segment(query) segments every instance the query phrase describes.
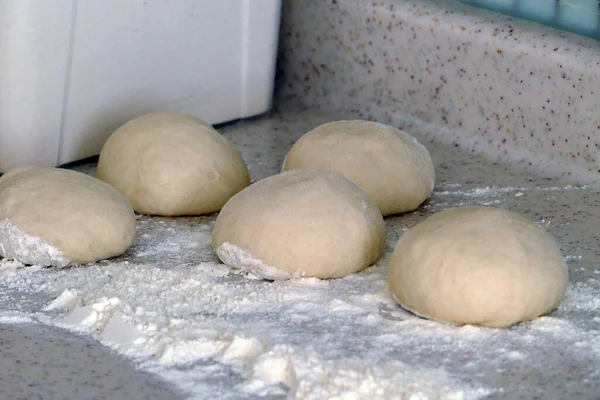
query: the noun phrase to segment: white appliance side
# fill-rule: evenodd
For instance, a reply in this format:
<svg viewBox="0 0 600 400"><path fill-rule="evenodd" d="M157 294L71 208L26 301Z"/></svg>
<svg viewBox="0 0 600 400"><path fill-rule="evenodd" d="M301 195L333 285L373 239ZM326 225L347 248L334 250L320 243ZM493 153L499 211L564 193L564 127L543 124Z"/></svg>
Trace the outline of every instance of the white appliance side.
<svg viewBox="0 0 600 400"><path fill-rule="evenodd" d="M49 1L27 0L0 0L0 172L5 172L17 166L26 165L55 166L58 161L62 114L69 60L71 26L74 0L57 0Z"/></svg>
<svg viewBox="0 0 600 400"><path fill-rule="evenodd" d="M243 52L243 58L241 67L242 79L242 99L240 117L250 117L264 112L270 109L274 87L277 50L281 8L281 0L242 0L244 13L243 21L244 25L242 32Z"/></svg>
<svg viewBox="0 0 600 400"><path fill-rule="evenodd" d="M70 81L67 94L59 161L63 164L98 154L106 140L116 128L130 119L149 112L164 111L176 111L194 115L212 124L220 123L266 111L270 105L272 88L274 56L264 49L256 55L248 49L271 47L278 36L270 29L265 29L272 37L266 38L253 34L248 39L244 30L249 25L248 16L254 16L253 24L278 26L273 22L274 12L267 12L266 5L280 7L279 1L265 0L253 0L252 6L264 11L271 20L266 20L253 12L245 14L244 0L199 1L195 0L181 0L174 2L159 0L85 0L77 3ZM244 112L244 92L257 103ZM256 82L250 91L243 82ZM254 58L263 57L268 52L270 57L255 62ZM252 58L252 62L243 62L245 54ZM247 73L251 66L257 72Z"/></svg>

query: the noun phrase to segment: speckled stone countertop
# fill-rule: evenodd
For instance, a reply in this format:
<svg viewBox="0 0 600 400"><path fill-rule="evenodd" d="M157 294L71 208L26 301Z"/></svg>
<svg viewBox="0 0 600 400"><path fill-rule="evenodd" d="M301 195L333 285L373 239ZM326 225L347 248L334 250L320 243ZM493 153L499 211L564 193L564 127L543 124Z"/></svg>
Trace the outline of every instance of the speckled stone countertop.
<svg viewBox="0 0 600 400"><path fill-rule="evenodd" d="M268 347L278 342L293 343L295 350L314 349L324 361L333 362L341 357L359 357L382 365L401 361L407 381L397 383L397 396L424 393L431 398L444 398L444 381L440 376L420 375L426 369L441 371L464 398L509 399L554 398L595 399L600 391L600 268L597 262L600 243L595 227L600 226L599 192L589 187L558 182L552 178L534 173L527 166L504 164L431 139L437 132L422 132L421 138L431 153L437 173L437 184L433 195L416 211L386 219L389 233L385 256L374 266L360 273L315 287L294 286L298 292L287 301L283 298L274 311L248 315L243 311L251 304L244 303L247 291L268 294L273 285L234 274L209 281L205 290L212 286L238 288L241 297L229 300L246 306L206 314L214 300L197 297L189 310L191 317L195 306L208 318L227 325L233 334L250 331ZM407 314L395 304L386 290L387 258L404 230L440 210L466 204L496 205L522 213L550 231L558 240L569 266L570 280L567 297L558 310L548 316L507 329L460 328L423 320ZM139 218L137 242L123 256L109 261L73 269L30 270L26 268L0 270L0 284L3 293L0 319L16 315L26 315L52 325L61 321L60 315L42 310L65 289L87 290L73 285L73 275L91 273L94 278L85 284L95 286L94 298L114 296L112 283L102 283L108 273L114 282L128 282L127 271L137 265L153 274L168 273L176 283L198 262L209 262L215 259L210 249L210 236L198 236L199 244L191 247L187 240L194 232L210 230L213 216L196 218ZM351 112L325 112L288 104L265 116L220 127L220 131L240 148L255 181L278 172L286 152L303 133L324 122L351 117ZM255 399L262 396L239 391L243 376L233 373L208 356L199 355L182 367L156 367L160 360L132 358L133 362L178 386L183 376L190 376L183 386L191 398ZM303 335L297 336L298 326L286 316L304 301L302 295L316 291L327 298L322 315L305 315L310 323L302 328ZM80 355L73 354L72 374L80 377L89 368L88 351L82 348ZM62 347L47 346L35 355L40 362L62 356ZM0 374L28 353L24 348L20 353L0 358ZM371 359L371 346L389 346L376 361ZM134 300L121 297L123 310L135 308ZM39 290L21 290L28 282L43 283ZM101 329L91 335L101 342L108 340ZM97 356L95 370L101 370L107 361ZM343 289L349 285L356 294L347 298ZM94 164L77 167L93 174ZM165 315L187 318L174 309ZM328 332L335 332L335 342L322 339L331 336ZM157 251L155 243L161 243L166 252ZM346 304L341 311L335 309L334 304ZM267 397L271 399L285 398L284 394ZM382 378L370 378L375 386ZM276 328L277 338L268 339Z"/></svg>
<svg viewBox="0 0 600 400"><path fill-rule="evenodd" d="M128 359L110 352L99 343L64 330L40 324L16 324L12 325L0 325L0 398L5 400L14 399L84 399L105 400L118 398L135 400L152 399L178 399L181 395L169 384L146 372L139 371Z"/></svg>
<svg viewBox="0 0 600 400"><path fill-rule="evenodd" d="M559 31L530 22L479 9L449 0L390 0L386 1L284 0L280 40L278 94L279 99L294 98L309 106L326 110L345 109L357 118L372 119L404 127L413 133L423 129L439 132L439 139L505 162L529 165L554 176L571 177L582 182L595 183L600 176L600 159L597 155L600 144L600 41Z"/></svg>

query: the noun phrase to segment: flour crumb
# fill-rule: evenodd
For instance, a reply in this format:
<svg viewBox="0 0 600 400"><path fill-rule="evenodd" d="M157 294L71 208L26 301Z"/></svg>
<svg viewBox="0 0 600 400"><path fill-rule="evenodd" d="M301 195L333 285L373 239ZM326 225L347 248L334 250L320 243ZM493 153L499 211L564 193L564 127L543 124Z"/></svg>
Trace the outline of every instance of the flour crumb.
<svg viewBox="0 0 600 400"><path fill-rule="evenodd" d="M11 314L7 315L4 315L0 316L0 324L15 324L34 323L33 319L29 316L22 315L18 314L10 315Z"/></svg>
<svg viewBox="0 0 600 400"><path fill-rule="evenodd" d="M233 267L239 268L256 275L259 277L270 280L281 280L293 278L293 275L286 272L265 264L260 260L254 258L246 251L229 242L225 242L215 249L218 256L224 263Z"/></svg>
<svg viewBox="0 0 600 400"><path fill-rule="evenodd" d="M100 335L101 340L109 344L113 347L119 349L123 347L127 348L140 339L141 335L139 331L125 320L125 316L118 308L107 321Z"/></svg>
<svg viewBox="0 0 600 400"><path fill-rule="evenodd" d="M69 264L70 260L65 257L62 252L39 237L26 234L22 231L7 218L0 222L0 256L5 258L17 260L25 264L48 266L52 265L60 267L63 267Z"/></svg>
<svg viewBox="0 0 600 400"><path fill-rule="evenodd" d="M60 321L61 325L71 326L82 330L91 329L95 331L102 331L105 327L115 311L121 303L118 298L102 298L93 304L75 308L74 310Z"/></svg>
<svg viewBox="0 0 600 400"><path fill-rule="evenodd" d="M177 340L168 340L165 344L164 349L159 358L159 362L164 365L184 365L194 361L211 359L223 352L229 347L232 338L229 333L215 330L205 329L196 330L192 329L176 336Z"/></svg>
<svg viewBox="0 0 600 400"><path fill-rule="evenodd" d="M516 351L512 351L507 354L507 357L512 360L521 360L525 359L525 356L520 352Z"/></svg>
<svg viewBox="0 0 600 400"><path fill-rule="evenodd" d="M43 308L43 311L50 311L58 309L67 309L70 311L76 307L79 300L79 296L77 290L71 289L66 289L55 299L49 304Z"/></svg>
<svg viewBox="0 0 600 400"><path fill-rule="evenodd" d="M261 396L272 395L282 395L287 393L290 388L294 388L297 383L297 378L291 357L293 350L286 346L275 346L272 350L262 355L256 362L252 370L252 377L245 382L243 389L244 391L256 394Z"/></svg>
<svg viewBox="0 0 600 400"><path fill-rule="evenodd" d="M5 258L0 258L0 278L15 277L18 269L24 267L24 264L18 261Z"/></svg>
<svg viewBox="0 0 600 400"><path fill-rule="evenodd" d="M222 362L235 368L237 372L244 374L246 370L249 366L253 365L257 358L263 353L264 349L263 344L253 337L248 337L236 336L224 352L219 359Z"/></svg>

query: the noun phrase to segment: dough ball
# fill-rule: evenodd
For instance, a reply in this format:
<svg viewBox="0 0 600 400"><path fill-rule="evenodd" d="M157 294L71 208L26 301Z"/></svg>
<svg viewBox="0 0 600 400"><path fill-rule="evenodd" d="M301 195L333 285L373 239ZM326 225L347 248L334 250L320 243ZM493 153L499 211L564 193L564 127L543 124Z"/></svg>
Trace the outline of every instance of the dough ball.
<svg viewBox="0 0 600 400"><path fill-rule="evenodd" d="M382 216L374 203L356 186L342 176L332 171L316 169L300 169L269 177L253 184L236 195L224 206L217 219L214 227L212 245L221 260L231 266L248 270L266 279L286 279L294 277L338 278L362 270L377 260L384 247L387 231Z"/></svg>
<svg viewBox="0 0 600 400"><path fill-rule="evenodd" d="M206 214L218 211L229 198L250 184L250 174L239 152L232 144L209 125L194 117L175 113L152 113L133 119L115 131L108 140L101 151L98 167L98 177L119 189L132 204L135 211L145 214L169 216Z"/></svg>
<svg viewBox="0 0 600 400"><path fill-rule="evenodd" d="M64 266L70 264L83 264L120 255L132 244L136 233L136 223L133 209L124 196L113 187L93 177L74 171L52 168L29 167L16 169L0 177L0 255L26 264Z"/></svg>
<svg viewBox="0 0 600 400"><path fill-rule="evenodd" d="M343 175L363 190L377 205L384 216L414 210L431 195L435 182L435 174L433 164L428 150L413 137L402 131L391 126L369 121L354 120L326 123L303 135L294 145L285 158L282 170L286 171L301 168L321 168L333 170Z"/></svg>
<svg viewBox="0 0 600 400"><path fill-rule="evenodd" d="M522 321L529 321L558 307L564 296L568 280L567 268L556 242L551 235L531 221L513 212L499 208L478 206L468 206L442 211L432 216L407 231L398 242L390 263L389 282L391 290L397 302L405 308L424 317L456 324L473 324L491 327L506 327Z"/></svg>

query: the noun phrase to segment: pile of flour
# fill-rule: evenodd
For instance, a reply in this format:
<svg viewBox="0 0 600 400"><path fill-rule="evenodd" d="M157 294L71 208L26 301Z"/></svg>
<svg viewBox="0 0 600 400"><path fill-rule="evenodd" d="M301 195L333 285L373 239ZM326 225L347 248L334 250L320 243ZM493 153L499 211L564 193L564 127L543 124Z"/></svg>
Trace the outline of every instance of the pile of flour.
<svg viewBox="0 0 600 400"><path fill-rule="evenodd" d="M238 398L244 395L290 395L294 398L318 399L349 395L353 398L387 399L402 394L425 398L475 398L489 391L456 381L443 368L411 366L401 359L386 356L401 337L394 333L396 322L378 308L397 309L386 291L381 267L345 283L306 279L270 283L231 271L224 265L210 262L169 270L149 265L135 265L128 262L56 270L26 267L18 263L2 260L0 264L0 278L3 283L22 292L40 292L57 294L42 310L30 313L16 311L5 313L0 322L39 321L91 335L106 345L141 363L143 368L157 373L194 397L203 398ZM209 385L216 377L236 385L229 391L219 385ZM468 328L467 335L477 335L478 328Z"/></svg>

